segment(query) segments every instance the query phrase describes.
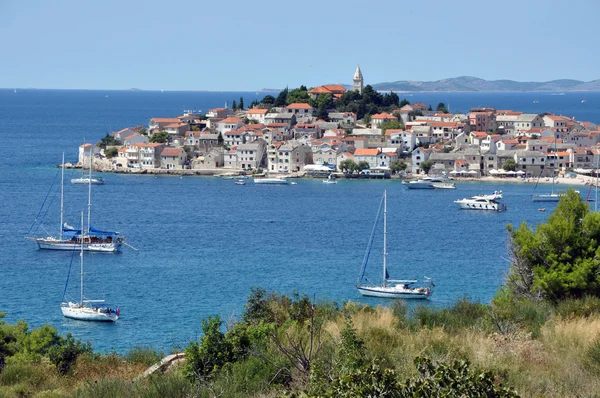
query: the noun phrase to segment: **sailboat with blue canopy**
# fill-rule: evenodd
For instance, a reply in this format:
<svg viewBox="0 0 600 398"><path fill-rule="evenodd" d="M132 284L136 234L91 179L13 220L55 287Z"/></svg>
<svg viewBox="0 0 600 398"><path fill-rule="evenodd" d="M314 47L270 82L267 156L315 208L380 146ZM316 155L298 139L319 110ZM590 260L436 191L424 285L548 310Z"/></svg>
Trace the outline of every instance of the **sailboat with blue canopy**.
<svg viewBox="0 0 600 398"><path fill-rule="evenodd" d="M91 216L91 184L89 184L88 191L88 209L87 220L88 224L87 228L80 229L72 227L64 222L64 153L63 156L61 181L60 202L60 227L58 236L34 237L29 237L28 239L35 241L40 249L51 250L79 250L83 243L83 251L102 252L117 252L126 239L119 232L113 231L106 231L95 228L90 224ZM90 174L92 168L91 157L90 155Z"/></svg>

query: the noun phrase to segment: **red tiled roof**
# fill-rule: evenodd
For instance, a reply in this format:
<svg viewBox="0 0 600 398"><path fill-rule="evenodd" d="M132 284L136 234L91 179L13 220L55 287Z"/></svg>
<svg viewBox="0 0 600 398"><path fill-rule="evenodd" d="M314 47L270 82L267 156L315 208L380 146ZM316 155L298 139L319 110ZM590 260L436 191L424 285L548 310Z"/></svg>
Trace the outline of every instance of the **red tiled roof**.
<svg viewBox="0 0 600 398"><path fill-rule="evenodd" d="M223 119L217 123L231 124L243 123L242 119L235 117L228 117L224 119Z"/></svg>
<svg viewBox="0 0 600 398"><path fill-rule="evenodd" d="M180 122L179 118L152 118L151 121L153 121L157 123L180 123Z"/></svg>
<svg viewBox="0 0 600 398"><path fill-rule="evenodd" d="M182 148L178 148L166 147L161 152L160 156L164 156L175 157L180 155L184 152Z"/></svg>
<svg viewBox="0 0 600 398"><path fill-rule="evenodd" d="M378 149L364 148L357 148L354 154L355 156L359 155L360 156L377 156L379 152L379 150Z"/></svg>
<svg viewBox="0 0 600 398"><path fill-rule="evenodd" d="M381 112L383 113L373 115L371 118L374 119L383 119L381 120L392 119L396 120L398 119L394 116L384 112Z"/></svg>
<svg viewBox="0 0 600 398"><path fill-rule="evenodd" d="M247 113L250 114L264 114L268 113L268 109L252 108L254 109L249 109Z"/></svg>
<svg viewBox="0 0 600 398"><path fill-rule="evenodd" d="M313 109L313 107L306 103L292 103L285 108L288 109Z"/></svg>

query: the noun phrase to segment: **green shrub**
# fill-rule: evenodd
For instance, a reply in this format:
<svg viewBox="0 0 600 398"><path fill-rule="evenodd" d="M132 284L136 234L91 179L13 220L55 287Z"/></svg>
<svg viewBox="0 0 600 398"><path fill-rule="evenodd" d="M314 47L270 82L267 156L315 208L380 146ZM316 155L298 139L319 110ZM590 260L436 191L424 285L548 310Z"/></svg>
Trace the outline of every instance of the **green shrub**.
<svg viewBox="0 0 600 398"><path fill-rule="evenodd" d="M117 379L103 379L95 382L87 381L85 385L77 389L73 395L73 397L80 398L97 398L120 397L135 397L139 395L136 392L136 385L129 381Z"/></svg>
<svg viewBox="0 0 600 398"><path fill-rule="evenodd" d="M52 368L48 369L49 365L40 364L21 361L13 361L8 364L0 375L0 385L10 386L24 383L32 388L37 389L45 385L53 373Z"/></svg>
<svg viewBox="0 0 600 398"><path fill-rule="evenodd" d="M159 353L153 349L141 347L135 347L130 350L124 355L123 359L129 363L136 364L140 364L150 366L160 361L164 357L163 353Z"/></svg>
<svg viewBox="0 0 600 398"><path fill-rule="evenodd" d="M559 315L565 318L574 317L588 317L592 315L600 313L600 298L588 295L580 299L567 299L559 302L555 308L555 312Z"/></svg>
<svg viewBox="0 0 600 398"><path fill-rule="evenodd" d="M530 333L535 338L539 337L541 328L550 317L552 308L548 302L541 300L534 301L533 299L515 296L502 288L493 299L491 309L488 315L488 320L492 328L502 333L511 333L520 329Z"/></svg>
<svg viewBox="0 0 600 398"><path fill-rule="evenodd" d="M596 373L600 373L600 336L597 336L590 345L585 352L584 364L592 371Z"/></svg>
<svg viewBox="0 0 600 398"><path fill-rule="evenodd" d="M146 398L161 398L165 397L174 398L185 398L199 396L195 393L196 389L185 377L179 373L171 374L151 376L145 385L139 386L137 390L140 396Z"/></svg>
<svg viewBox="0 0 600 398"><path fill-rule="evenodd" d="M407 380L401 388L401 394L396 396L410 397L517 397L516 392L496 384L494 374L478 370L471 367L468 361L460 360L455 360L450 364L432 361L427 358L417 357L414 362L420 375Z"/></svg>
<svg viewBox="0 0 600 398"><path fill-rule="evenodd" d="M50 360L56 367L60 374L67 374L75 363L78 357L83 354L93 355L92 345L89 342L83 343L79 340L75 340L72 335L68 333L62 344L53 346L48 352L48 356Z"/></svg>
<svg viewBox="0 0 600 398"><path fill-rule="evenodd" d="M210 375L213 372L217 370L232 359L232 348L230 343L225 339L225 335L220 330L222 323L218 315L212 316L207 319L203 319L202 326L203 335L200 342L192 342L185 351L186 356L186 360L184 369L188 377L192 380Z"/></svg>
<svg viewBox="0 0 600 398"><path fill-rule="evenodd" d="M452 307L448 308L439 309L431 307L421 306L416 308L409 323L415 331L423 327L431 328L438 327L442 327L447 331L451 332L474 327L482 327L485 318L488 312L489 307L483 304L476 302L471 302L466 298L459 298Z"/></svg>

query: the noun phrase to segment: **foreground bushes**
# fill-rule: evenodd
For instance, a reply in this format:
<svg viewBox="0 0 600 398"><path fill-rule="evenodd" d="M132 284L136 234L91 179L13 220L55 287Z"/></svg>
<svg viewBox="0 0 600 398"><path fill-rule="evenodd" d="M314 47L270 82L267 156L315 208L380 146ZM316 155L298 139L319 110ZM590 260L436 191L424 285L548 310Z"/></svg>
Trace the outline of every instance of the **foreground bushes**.
<svg viewBox="0 0 600 398"><path fill-rule="evenodd" d="M239 322L226 328L217 316L203 320L201 338L187 347L185 365L145 379L138 379L139 375L163 356L155 351L137 348L124 355L94 353L89 346L70 337L60 337L51 326L30 330L23 321L13 325L1 324L0 330L5 366L0 375L0 396L93 397L119 396L142 397L233 397L290 395L299 397L376 396L507 396L570 396L575 390L582 396L593 396L600 388L600 300L592 297L563 301L555 305L512 296L501 291L489 306L463 299L448 308L418 307L410 309L398 300L390 307L371 307L355 303L315 303L306 296L295 295L289 297L254 288Z"/></svg>

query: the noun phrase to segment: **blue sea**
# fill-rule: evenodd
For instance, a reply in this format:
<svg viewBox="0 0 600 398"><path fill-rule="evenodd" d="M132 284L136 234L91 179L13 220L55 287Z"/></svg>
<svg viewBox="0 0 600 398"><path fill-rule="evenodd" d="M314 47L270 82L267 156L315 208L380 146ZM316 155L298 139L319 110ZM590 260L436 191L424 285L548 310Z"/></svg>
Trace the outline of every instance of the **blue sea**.
<svg viewBox="0 0 600 398"><path fill-rule="evenodd" d="M0 131L4 148L0 163L0 310L10 323L24 318L32 327L48 323L91 343L98 351L125 351L135 346L145 346L169 352L199 337L202 318L217 314L227 322L238 319L253 285L288 294L296 292L329 301L357 301L375 305L388 305L389 300L361 297L354 287L383 190L388 192L388 254L390 276L397 278L434 278L437 290L425 305L447 306L462 296L488 303L501 285L509 266L506 224L541 223L550 215L554 204L545 204L547 212L538 211L539 204L531 203L532 184L498 183L458 183L458 190L408 191L397 181L341 181L337 184L324 184L319 180L302 180L291 186L236 186L233 181L210 177L188 177L106 174L106 185L93 187L92 222L98 228L119 230L138 251L126 248L119 254L86 254L85 294L90 298L105 298L121 308L121 317L116 324L93 324L63 318L59 307L70 266L72 270L67 293L77 298L79 258L71 253L38 250L35 244L25 239L38 216L52 235L59 229L59 197L56 190L62 153L72 162L76 161L79 144L98 141L109 131L147 123L150 118L178 116L185 109L205 110L243 99L247 105L266 93L20 90L0 90ZM399 96L433 105L444 102L456 111L482 105L534 113L551 112L600 123L600 93L416 93ZM503 213L460 212L452 200L503 189L508 211ZM66 221L76 226L87 205L87 187L65 184ZM369 278L375 280L381 275L381 239L376 239L368 267ZM551 186L538 186L537 192L549 191ZM67 171L66 181L79 171ZM38 215L43 203L48 210Z"/></svg>

